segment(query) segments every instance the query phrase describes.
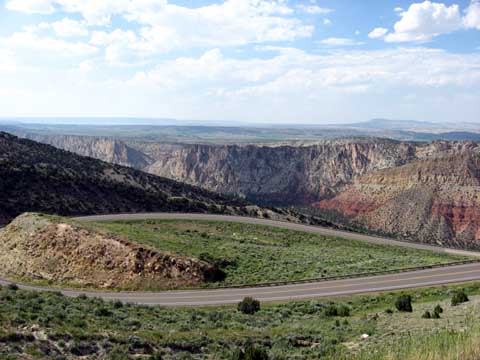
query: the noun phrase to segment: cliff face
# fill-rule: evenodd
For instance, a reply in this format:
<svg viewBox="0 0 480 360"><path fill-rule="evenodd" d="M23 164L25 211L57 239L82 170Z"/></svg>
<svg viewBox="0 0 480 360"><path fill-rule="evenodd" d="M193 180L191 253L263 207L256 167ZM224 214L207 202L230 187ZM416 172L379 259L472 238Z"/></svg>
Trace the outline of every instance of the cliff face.
<svg viewBox="0 0 480 360"><path fill-rule="evenodd" d="M397 235L407 239L460 247L479 247L480 229L480 153L478 148L464 149L457 154L421 160L402 166L375 172L357 179L354 184L334 198L319 202L316 206L323 209L335 210L351 218L362 225L374 230Z"/></svg>
<svg viewBox="0 0 480 360"><path fill-rule="evenodd" d="M183 145L172 149L146 168L148 172L174 179L181 179L191 184L198 184L216 192L241 194L250 199L275 204L307 204L335 193L338 189L351 182L354 177L379 169L403 164L414 156L414 148L409 145L386 140L379 140L375 142L356 140L358 141L327 141L319 144L306 146L237 146Z"/></svg>
<svg viewBox="0 0 480 360"><path fill-rule="evenodd" d="M67 136L46 136L40 139L37 135L37 140L48 143L60 148L106 161L130 166L157 175L205 188L212 191L223 193L239 194L257 202L278 205L307 205L336 195L357 178L378 170L397 167L422 159L426 159L472 151L478 147L478 143L440 141L429 143L403 142L385 139L348 139L328 140L306 144L301 143L286 145L231 145L167 144L137 141L125 143L117 140L100 138Z"/></svg>
<svg viewBox="0 0 480 360"><path fill-rule="evenodd" d="M149 158L146 154L131 147L123 142L108 138L64 135L60 136L50 135L39 135L27 134L26 137L32 140L37 141L51 145L57 148L66 150L80 155L94 158L111 163L141 169L153 162L153 159Z"/></svg>

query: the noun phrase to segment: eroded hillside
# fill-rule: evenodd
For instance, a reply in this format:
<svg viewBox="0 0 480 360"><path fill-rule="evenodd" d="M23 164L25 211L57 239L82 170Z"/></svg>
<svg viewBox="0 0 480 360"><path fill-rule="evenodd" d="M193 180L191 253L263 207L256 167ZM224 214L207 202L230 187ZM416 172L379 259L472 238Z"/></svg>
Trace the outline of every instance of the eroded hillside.
<svg viewBox="0 0 480 360"><path fill-rule="evenodd" d="M49 281L59 284L64 284L86 287L143 289L152 288L171 288L194 285L218 279L222 272L212 264L193 258L186 258L127 241L119 237L86 228L61 218L37 214L27 213L18 217L4 229L0 230L0 262L2 266L0 271L2 275L24 279Z"/></svg>
<svg viewBox="0 0 480 360"><path fill-rule="evenodd" d="M353 219L360 224L374 230L397 235L407 239L458 247L479 247L480 233L480 154L477 148L457 154L418 161L399 167L378 171L360 178L335 198L318 202L317 207L324 209L335 210Z"/></svg>

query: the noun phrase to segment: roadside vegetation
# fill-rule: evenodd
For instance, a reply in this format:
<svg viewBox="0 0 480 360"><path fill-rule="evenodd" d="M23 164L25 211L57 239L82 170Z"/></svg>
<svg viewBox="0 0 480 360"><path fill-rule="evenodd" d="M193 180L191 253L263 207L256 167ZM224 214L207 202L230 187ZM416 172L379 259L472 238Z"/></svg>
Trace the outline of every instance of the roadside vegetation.
<svg viewBox="0 0 480 360"><path fill-rule="evenodd" d="M254 299L248 299L237 306L184 308L151 307L103 301L84 297L69 298L57 293L39 293L21 290L14 286L0 287L0 359L75 359L79 358L102 359L239 359L359 359L478 359L480 327L477 320L480 314L480 283L467 285L421 289L364 296L271 304L257 304ZM396 311L395 303L406 295L411 297L412 312ZM471 300L455 306L451 305L452 295L462 290ZM439 318L424 319L421 315L434 309L442 314Z"/></svg>
<svg viewBox="0 0 480 360"><path fill-rule="evenodd" d="M398 247L375 245L362 242L264 226L247 225L228 222L174 220L143 220L141 221L126 221L87 223L82 224L119 235L136 242L149 245L163 251L168 251L179 255L195 257L217 265L224 271L226 276L224 281L206 284L206 286L216 286L254 284L275 281L298 280L368 272L381 271L451 262L467 259L464 257Z"/></svg>

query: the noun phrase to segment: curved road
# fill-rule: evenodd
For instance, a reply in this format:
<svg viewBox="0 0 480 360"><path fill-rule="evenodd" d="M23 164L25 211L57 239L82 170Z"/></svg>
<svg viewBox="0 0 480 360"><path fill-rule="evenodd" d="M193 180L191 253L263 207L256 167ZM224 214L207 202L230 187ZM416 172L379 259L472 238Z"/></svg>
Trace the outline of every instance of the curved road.
<svg viewBox="0 0 480 360"><path fill-rule="evenodd" d="M348 279L264 287L194 290L154 292L104 292L68 290L62 290L63 295L72 296L85 295L100 297L106 300L119 300L125 302L149 305L180 306L216 305L237 303L245 297L250 296L262 301L279 301L309 299L328 296L337 296L429 286L480 280L480 262L462 265L448 266L430 269L391 274ZM176 214L154 213L152 214L129 214L79 217L74 220L83 221L138 220L147 219L179 219L231 221L252 224L268 225L283 228L364 241L377 244L385 244L471 256L479 257L480 253L468 251L464 251L398 241L388 239L312 226L261 219L218 215L192 214ZM26 285L18 285L22 288L32 290L55 291L59 290L49 288ZM0 279L0 284L5 285L8 281Z"/></svg>

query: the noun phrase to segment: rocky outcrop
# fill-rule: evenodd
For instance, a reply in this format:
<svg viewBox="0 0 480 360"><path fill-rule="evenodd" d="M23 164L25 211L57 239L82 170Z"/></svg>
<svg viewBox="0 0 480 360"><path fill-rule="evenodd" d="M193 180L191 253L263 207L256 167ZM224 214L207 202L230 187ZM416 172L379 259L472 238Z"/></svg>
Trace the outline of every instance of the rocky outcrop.
<svg viewBox="0 0 480 360"><path fill-rule="evenodd" d="M370 229L412 240L458 247L479 248L480 233L480 153L477 148L464 148L459 154L421 160L399 167L375 172L359 178L343 192L334 198L319 202L316 206L322 209L335 210L353 219L360 224Z"/></svg>
<svg viewBox="0 0 480 360"><path fill-rule="evenodd" d="M200 284L219 278L221 271L213 265L197 259L178 256L168 253L83 227L60 218L36 214L26 214L18 217L4 229L0 231L0 262L2 266L0 272L5 276L11 276L35 280L47 280L59 284L108 288L144 289L151 288L173 288L181 286Z"/></svg>

